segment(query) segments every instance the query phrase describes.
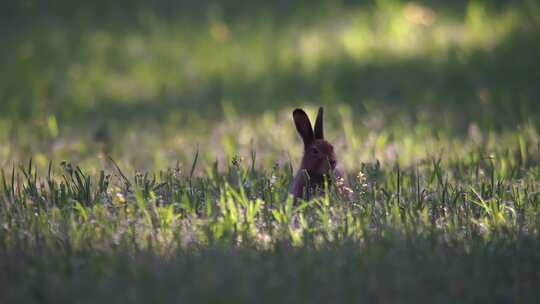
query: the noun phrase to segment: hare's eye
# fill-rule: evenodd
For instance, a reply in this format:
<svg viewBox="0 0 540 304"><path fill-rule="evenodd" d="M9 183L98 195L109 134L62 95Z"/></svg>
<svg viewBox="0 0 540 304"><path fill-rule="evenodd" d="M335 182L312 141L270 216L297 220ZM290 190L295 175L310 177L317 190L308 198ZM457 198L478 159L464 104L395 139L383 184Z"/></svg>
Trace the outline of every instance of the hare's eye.
<svg viewBox="0 0 540 304"><path fill-rule="evenodd" d="M318 154L319 152L319 151L316 147L312 147L311 150L312 153L314 154Z"/></svg>

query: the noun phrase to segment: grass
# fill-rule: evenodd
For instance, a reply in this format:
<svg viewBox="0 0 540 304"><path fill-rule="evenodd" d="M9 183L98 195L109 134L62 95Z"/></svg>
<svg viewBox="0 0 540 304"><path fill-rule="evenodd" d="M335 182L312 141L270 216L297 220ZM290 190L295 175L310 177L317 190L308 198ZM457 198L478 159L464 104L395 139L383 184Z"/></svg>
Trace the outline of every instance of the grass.
<svg viewBox="0 0 540 304"><path fill-rule="evenodd" d="M43 177L37 176L31 163L17 170L2 173L1 243L2 295L5 302L77 301L86 302L112 301L145 302L149 301L248 302L374 301L387 302L534 302L537 296L539 256L538 215L540 200L537 165L524 165L519 154L504 159L513 164L503 169L494 158L445 165L441 160L430 159L411 167L383 166L378 163L365 163L359 175L350 184L360 196L354 201L342 201L332 195L294 205L286 192L292 178L289 168L276 167L269 172L234 161L225 172L212 171L196 177L189 171L172 168L155 176L140 173L127 178L123 173L88 175L81 169L66 162ZM526 154L529 164L538 162L538 153Z"/></svg>
<svg viewBox="0 0 540 304"><path fill-rule="evenodd" d="M29 1L5 5L0 36L4 41L0 56L0 303L190 302L219 303L367 302L384 303L536 303L539 297L540 237L540 132L538 92L540 9L534 1L371 1L360 3L322 0L296 3L220 1L103 2L75 5L62 0L47 4ZM303 150L290 116L293 108L303 106L312 118L318 105L326 106L326 135L336 148L339 164L357 195L351 202L338 197L330 186L328 195L295 205L287 193Z"/></svg>

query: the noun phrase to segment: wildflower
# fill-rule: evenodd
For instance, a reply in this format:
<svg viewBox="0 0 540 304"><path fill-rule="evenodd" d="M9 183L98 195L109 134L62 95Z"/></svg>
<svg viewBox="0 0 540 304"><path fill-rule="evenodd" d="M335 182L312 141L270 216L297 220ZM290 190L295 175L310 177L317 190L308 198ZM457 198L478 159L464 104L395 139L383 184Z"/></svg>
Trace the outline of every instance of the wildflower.
<svg viewBox="0 0 540 304"><path fill-rule="evenodd" d="M122 193L116 193L115 200L116 203L119 204L124 204L126 201Z"/></svg>

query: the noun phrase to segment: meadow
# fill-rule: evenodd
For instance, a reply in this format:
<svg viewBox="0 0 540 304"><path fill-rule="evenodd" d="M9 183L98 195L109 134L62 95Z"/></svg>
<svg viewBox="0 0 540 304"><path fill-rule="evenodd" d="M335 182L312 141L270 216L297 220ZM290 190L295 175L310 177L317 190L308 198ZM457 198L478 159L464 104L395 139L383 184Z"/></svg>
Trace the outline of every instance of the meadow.
<svg viewBox="0 0 540 304"><path fill-rule="evenodd" d="M22 1L5 5L0 17L0 222L0 303L161 303L180 302L195 303L537 303L540 296L540 97L540 5L535 1L306 1L125 1L84 3ZM338 161L357 197L344 200L330 184L324 196L294 203L288 191L302 154L302 143L292 124L292 109L302 106L313 119L318 106L325 106L326 136L336 149Z"/></svg>

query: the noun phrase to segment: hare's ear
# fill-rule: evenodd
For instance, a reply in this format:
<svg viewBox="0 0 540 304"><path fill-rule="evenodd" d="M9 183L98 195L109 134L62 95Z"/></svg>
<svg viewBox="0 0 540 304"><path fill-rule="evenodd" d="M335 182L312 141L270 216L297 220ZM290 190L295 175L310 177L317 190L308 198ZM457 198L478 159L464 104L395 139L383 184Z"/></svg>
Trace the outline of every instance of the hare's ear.
<svg viewBox="0 0 540 304"><path fill-rule="evenodd" d="M304 142L305 147L310 146L314 140L314 135L311 123L306 113L301 109L295 109L293 112L293 118L298 132L301 136Z"/></svg>
<svg viewBox="0 0 540 304"><path fill-rule="evenodd" d="M314 138L317 139L324 139L323 124L323 109L321 106L318 111L314 129Z"/></svg>

